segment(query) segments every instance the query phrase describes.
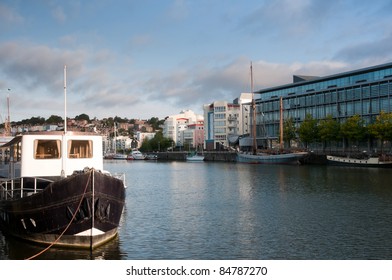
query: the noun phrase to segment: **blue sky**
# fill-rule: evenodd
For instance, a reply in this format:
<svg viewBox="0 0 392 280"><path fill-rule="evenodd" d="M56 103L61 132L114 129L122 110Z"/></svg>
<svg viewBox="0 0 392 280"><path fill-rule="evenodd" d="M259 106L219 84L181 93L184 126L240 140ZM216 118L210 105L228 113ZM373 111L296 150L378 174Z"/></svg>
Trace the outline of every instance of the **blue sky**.
<svg viewBox="0 0 392 280"><path fill-rule="evenodd" d="M358 1L350 0L278 0L274 1L232 0L121 0L69 1L46 0L0 0L0 122L6 117L8 94L10 102L11 120L16 121L37 116L47 118L52 115L64 115L63 68L67 64L67 116L72 117L84 113L101 119L106 117L139 118L164 117L178 113L183 109L190 109L201 115L203 105L218 100L232 101L242 93L250 91L249 66L253 62L255 90L292 82L292 75L328 75L392 61L392 2L388 0Z"/></svg>

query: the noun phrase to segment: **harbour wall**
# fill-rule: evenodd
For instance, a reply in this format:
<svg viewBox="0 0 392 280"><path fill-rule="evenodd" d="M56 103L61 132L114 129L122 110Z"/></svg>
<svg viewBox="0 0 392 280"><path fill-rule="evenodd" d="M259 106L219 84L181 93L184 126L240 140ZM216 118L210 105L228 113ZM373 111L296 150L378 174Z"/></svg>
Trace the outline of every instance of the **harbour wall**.
<svg viewBox="0 0 392 280"><path fill-rule="evenodd" d="M204 161L221 162L237 162L236 152L221 152L209 151L203 153L204 157ZM158 155L158 160L167 161L186 161L187 152L159 152ZM309 153L306 157L302 159L301 164L326 164L326 155L324 154Z"/></svg>
<svg viewBox="0 0 392 280"><path fill-rule="evenodd" d="M232 162L236 162L236 153L234 152L205 152L203 153L204 157L204 161L213 161ZM159 153L158 154L158 160L162 160L173 161L171 160L185 161L188 154L187 152L161 152Z"/></svg>

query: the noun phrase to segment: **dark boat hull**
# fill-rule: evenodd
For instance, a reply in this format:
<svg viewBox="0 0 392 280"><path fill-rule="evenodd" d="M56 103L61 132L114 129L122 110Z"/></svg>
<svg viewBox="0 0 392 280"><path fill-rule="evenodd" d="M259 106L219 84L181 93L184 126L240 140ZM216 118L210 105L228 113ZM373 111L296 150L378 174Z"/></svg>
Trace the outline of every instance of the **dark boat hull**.
<svg viewBox="0 0 392 280"><path fill-rule="evenodd" d="M97 171L92 170L88 172L82 172L49 184L41 191L31 195L11 200L1 199L0 204L0 226L5 233L30 241L58 246L88 248L94 248L108 241L116 236L125 201L125 191L123 181Z"/></svg>
<svg viewBox="0 0 392 280"><path fill-rule="evenodd" d="M275 154L267 155L269 154L262 155L244 154L241 153L237 154L237 162L243 163L262 164L299 164L301 159L307 154L305 153L297 153L279 154Z"/></svg>

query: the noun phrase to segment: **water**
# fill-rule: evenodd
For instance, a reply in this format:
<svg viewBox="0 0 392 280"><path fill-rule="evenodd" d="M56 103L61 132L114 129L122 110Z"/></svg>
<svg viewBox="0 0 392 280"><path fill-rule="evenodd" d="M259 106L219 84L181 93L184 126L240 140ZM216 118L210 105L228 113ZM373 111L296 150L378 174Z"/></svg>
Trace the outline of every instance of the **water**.
<svg viewBox="0 0 392 280"><path fill-rule="evenodd" d="M126 206L117 238L94 251L51 249L36 259L119 259L123 260L142 259L154 260L167 259L181 260L210 259L263 259L296 260L392 259L392 198L391 169L365 169L323 166L306 166L253 165L230 163L206 163L135 161L105 161L106 170L126 173L127 187ZM39 252L43 248L0 235L0 259L25 259Z"/></svg>

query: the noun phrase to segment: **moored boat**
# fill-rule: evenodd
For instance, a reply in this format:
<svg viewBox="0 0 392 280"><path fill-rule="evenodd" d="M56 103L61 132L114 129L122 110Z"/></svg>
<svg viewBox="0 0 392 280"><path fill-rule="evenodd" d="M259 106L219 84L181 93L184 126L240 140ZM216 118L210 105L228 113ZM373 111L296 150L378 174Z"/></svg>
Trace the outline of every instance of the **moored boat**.
<svg viewBox="0 0 392 280"><path fill-rule="evenodd" d="M102 135L73 132L51 131L53 132L27 133L16 137L0 148L9 151L10 157L7 172L3 173L0 182L0 227L4 233L30 241L55 246L87 248L94 248L106 242L116 236L125 201L125 185L124 180L103 170Z"/></svg>
<svg viewBox="0 0 392 280"><path fill-rule="evenodd" d="M291 153L281 153L275 154L261 153L254 154L242 153L238 153L237 156L237 161L241 163L245 163L266 164L300 164L300 160L306 156L307 152L295 152Z"/></svg>
<svg viewBox="0 0 392 280"><path fill-rule="evenodd" d="M127 155L126 154L122 154L116 153L113 157L112 159L117 160L125 160L127 159Z"/></svg>
<svg viewBox="0 0 392 280"><path fill-rule="evenodd" d="M203 154L199 154L196 152L192 153L191 153L186 156L186 160L190 162L203 162L204 160L204 156Z"/></svg>
<svg viewBox="0 0 392 280"><path fill-rule="evenodd" d="M341 157L337 156L327 155L327 163L330 165L348 166L355 167L382 167L391 168L392 166L392 160L380 157L355 158L349 157Z"/></svg>
<svg viewBox="0 0 392 280"><path fill-rule="evenodd" d="M309 153L305 152L283 152L284 143L283 142L283 100L280 96L280 120L279 124L280 140L280 150L275 152L261 153L258 152L257 138L256 127L256 105L254 96L253 85L253 77L252 64L251 66L251 84L252 100L251 104L252 118L252 133L250 139L245 139L252 141L252 153L242 152L237 152L237 162L243 163L266 164L299 164L302 162L300 160L305 157Z"/></svg>
<svg viewBox="0 0 392 280"><path fill-rule="evenodd" d="M157 160L158 159L158 155L156 154L147 154L145 158L147 160Z"/></svg>
<svg viewBox="0 0 392 280"><path fill-rule="evenodd" d="M143 153L136 149L132 150L131 154L134 160L142 160L146 159L146 155L143 154Z"/></svg>

